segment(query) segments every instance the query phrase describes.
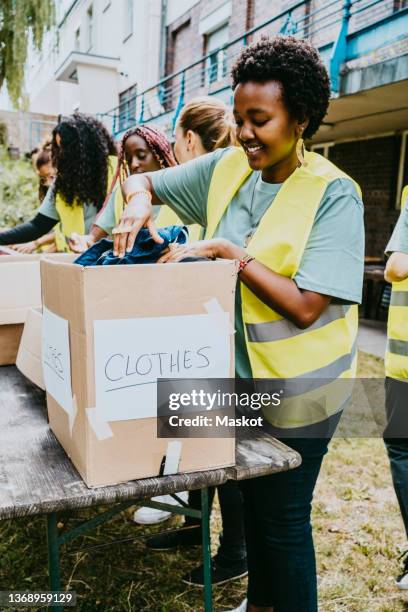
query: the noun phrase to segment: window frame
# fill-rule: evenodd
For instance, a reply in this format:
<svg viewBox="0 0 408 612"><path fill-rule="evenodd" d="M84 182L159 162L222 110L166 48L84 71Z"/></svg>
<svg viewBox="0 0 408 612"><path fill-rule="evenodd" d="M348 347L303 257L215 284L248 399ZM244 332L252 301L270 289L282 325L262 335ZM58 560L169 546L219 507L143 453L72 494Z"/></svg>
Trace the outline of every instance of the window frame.
<svg viewBox="0 0 408 612"><path fill-rule="evenodd" d="M92 2L87 8L86 15L87 23L86 21L87 29L87 47L88 45L87 54L92 50L94 42L93 37L94 39L94 7Z"/></svg>
<svg viewBox="0 0 408 612"><path fill-rule="evenodd" d="M329 159L329 151L331 147L335 146L336 143L333 141L326 141L328 142L317 143L311 146L310 149L311 152L315 152L318 149L323 149L323 156L327 159Z"/></svg>
<svg viewBox="0 0 408 612"><path fill-rule="evenodd" d="M134 0L124 0L123 8L124 6L123 19L124 31L123 38L122 42L124 43L132 37L134 32Z"/></svg>
<svg viewBox="0 0 408 612"><path fill-rule="evenodd" d="M80 52L81 50L81 27L79 26L75 29L74 34L74 50Z"/></svg>
<svg viewBox="0 0 408 612"><path fill-rule="evenodd" d="M208 87L223 80L228 75L227 56L226 48L222 48L229 43L229 20L227 20L220 24L213 30L205 34L205 55L209 55L206 61L205 72L205 82ZM210 37L221 30L226 30L227 35L226 41L214 48L214 52L208 49Z"/></svg>
<svg viewBox="0 0 408 612"><path fill-rule="evenodd" d="M119 98L118 121L119 131L124 131L136 124L137 100L137 83L136 83L119 93Z"/></svg>

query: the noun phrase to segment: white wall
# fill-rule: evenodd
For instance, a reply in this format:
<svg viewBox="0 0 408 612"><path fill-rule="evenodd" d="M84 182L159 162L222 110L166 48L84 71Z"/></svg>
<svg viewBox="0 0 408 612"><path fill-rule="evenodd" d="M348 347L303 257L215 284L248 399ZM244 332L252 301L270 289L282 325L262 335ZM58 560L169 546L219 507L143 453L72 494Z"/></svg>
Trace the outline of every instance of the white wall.
<svg viewBox="0 0 408 612"><path fill-rule="evenodd" d="M130 30L127 18L127 0L78 0L76 4L59 29L46 36L41 54L31 51L27 71L27 88L30 98L30 110L55 114L62 113L70 113L81 103L78 85L64 82L56 82L54 75L57 70L75 48L75 31L80 28L81 42L79 51L103 56L120 58L118 69L120 73L116 81L116 90L112 92L112 79L107 79L106 86L109 90L108 97L114 101L111 107L118 106L118 93L138 83L138 91L142 91L159 80L160 27L161 11L161 0L133 0L133 33L125 39L125 32ZM89 48L87 30L87 12L91 4L93 9L93 45ZM72 0L64 0L58 4L57 24L62 22L66 9L72 5ZM95 101L101 94L101 87L96 87L95 92Z"/></svg>

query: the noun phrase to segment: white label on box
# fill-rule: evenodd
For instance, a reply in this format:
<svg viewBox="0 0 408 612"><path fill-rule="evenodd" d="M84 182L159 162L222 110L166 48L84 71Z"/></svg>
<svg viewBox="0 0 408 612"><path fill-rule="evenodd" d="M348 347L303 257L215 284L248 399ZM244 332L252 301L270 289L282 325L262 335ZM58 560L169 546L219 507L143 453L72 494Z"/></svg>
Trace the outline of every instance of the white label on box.
<svg viewBox="0 0 408 612"><path fill-rule="evenodd" d="M230 329L229 314L225 312L217 313L151 318L94 321L95 380L97 413L104 421L113 421L152 417L157 415L157 378L182 378L186 379L207 378L228 378L230 374Z"/></svg>
<svg viewBox="0 0 408 612"><path fill-rule="evenodd" d="M69 335L69 325L67 320L55 314L44 306L43 311L42 340L42 356L44 380L45 386L47 391L70 416L74 417L74 408L72 399L71 380L70 354Z"/></svg>

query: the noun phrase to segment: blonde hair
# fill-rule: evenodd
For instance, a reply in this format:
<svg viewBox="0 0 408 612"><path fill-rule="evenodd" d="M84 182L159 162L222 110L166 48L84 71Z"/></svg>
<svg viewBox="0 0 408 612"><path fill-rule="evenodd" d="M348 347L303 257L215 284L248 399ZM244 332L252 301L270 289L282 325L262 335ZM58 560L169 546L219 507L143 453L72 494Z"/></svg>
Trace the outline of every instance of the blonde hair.
<svg viewBox="0 0 408 612"><path fill-rule="evenodd" d="M182 108L178 120L178 124L185 133L190 130L198 134L205 150L208 152L214 151L215 149L228 147L236 144L236 127L231 110L224 102L219 99L208 96L194 98Z"/></svg>

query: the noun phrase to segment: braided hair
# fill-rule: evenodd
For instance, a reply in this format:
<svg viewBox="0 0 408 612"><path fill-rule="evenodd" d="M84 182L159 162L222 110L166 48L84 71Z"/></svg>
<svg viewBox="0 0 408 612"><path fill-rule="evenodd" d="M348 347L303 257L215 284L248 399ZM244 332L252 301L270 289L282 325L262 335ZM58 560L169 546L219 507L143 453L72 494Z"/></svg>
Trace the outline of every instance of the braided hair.
<svg viewBox="0 0 408 612"><path fill-rule="evenodd" d="M119 152L117 169L102 208L103 210L106 206L118 180L121 185L126 178L131 175L125 158L125 147L127 139L133 136L139 136L146 142L151 152L161 169L176 166L177 162L174 156L171 145L164 133L154 127L142 125L129 129L122 138Z"/></svg>
<svg viewBox="0 0 408 612"><path fill-rule="evenodd" d="M177 165L170 143L163 132L151 126L142 125L129 129L124 135L121 142L121 146L119 156L119 165L123 167L127 176L129 173L125 160L125 147L127 139L133 136L139 136L146 142L152 154L158 163L161 169Z"/></svg>
<svg viewBox="0 0 408 612"><path fill-rule="evenodd" d="M72 206L75 200L81 203L93 203L99 211L105 199L108 184L108 155L117 155L115 144L110 134L103 124L92 116L81 113L74 113L73 115L60 117L57 126L53 129L51 150L53 164L56 169L55 191L62 195L67 204ZM58 134L61 140L61 146L58 146L56 139Z"/></svg>

